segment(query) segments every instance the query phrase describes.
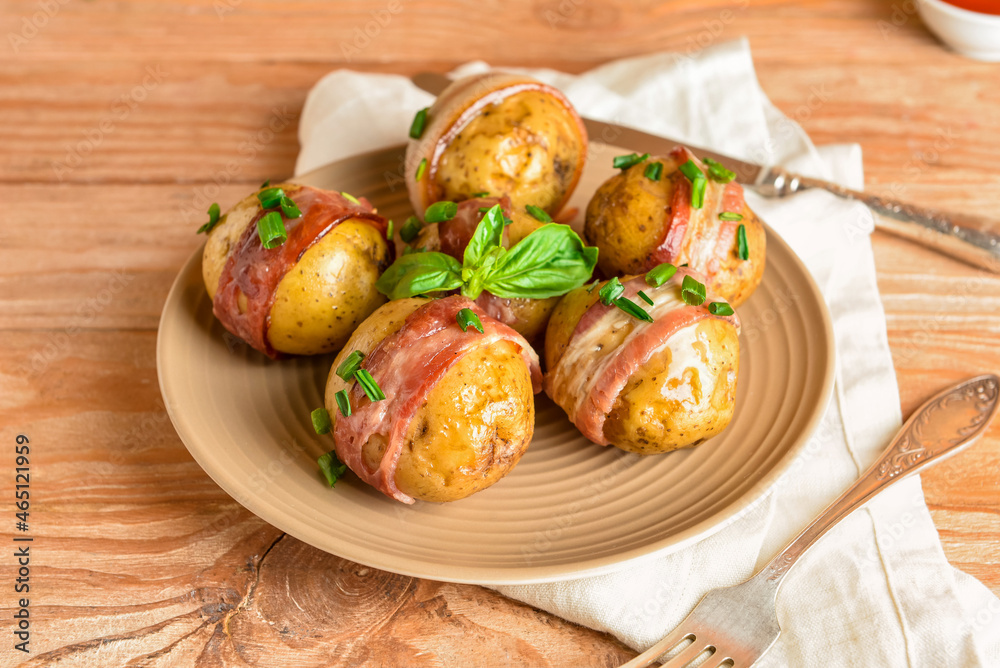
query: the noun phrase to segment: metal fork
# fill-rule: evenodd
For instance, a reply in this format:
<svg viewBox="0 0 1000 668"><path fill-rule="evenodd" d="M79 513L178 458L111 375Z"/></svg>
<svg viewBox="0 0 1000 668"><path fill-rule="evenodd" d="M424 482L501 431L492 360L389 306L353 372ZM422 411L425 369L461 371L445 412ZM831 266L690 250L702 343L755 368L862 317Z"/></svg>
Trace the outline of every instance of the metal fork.
<svg viewBox="0 0 1000 668"><path fill-rule="evenodd" d="M776 614L776 595L787 573L802 555L835 525L889 486L962 450L983 433L997 409L1000 380L996 375L984 375L967 380L941 392L922 405L907 421L880 457L857 481L826 509L761 570L742 584L710 591L673 632L620 668L636 668L648 665L672 649L674 654L663 666L667 668L682 668L708 651L709 656L698 664L703 668L713 668L723 665L744 668L753 665L773 644L781 633Z"/></svg>

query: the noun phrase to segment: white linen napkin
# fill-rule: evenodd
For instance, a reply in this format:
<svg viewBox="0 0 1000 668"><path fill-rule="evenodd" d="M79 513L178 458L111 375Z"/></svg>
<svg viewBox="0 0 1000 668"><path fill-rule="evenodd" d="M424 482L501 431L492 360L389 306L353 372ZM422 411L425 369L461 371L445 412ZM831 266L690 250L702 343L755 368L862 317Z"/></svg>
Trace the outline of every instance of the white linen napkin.
<svg viewBox="0 0 1000 668"><path fill-rule="evenodd" d="M606 575L546 584L496 587L502 593L583 625L609 632L637 650L645 649L674 628L709 589L741 582L758 569L875 459L901 424L899 401L869 237L874 222L867 208L816 190L782 200L766 200L748 192L748 202L792 247L807 264L824 294L833 318L838 358L835 392L822 423L799 458L762 501L739 520L698 544ZM947 564L917 477L901 483L833 530L790 574L777 599L782 635L758 666L1000 666L1000 601L981 583ZM693 56L665 53L614 62L577 76L546 70L521 70L561 88L583 115L658 133L754 161L771 161L860 189L863 181L860 146L844 145L816 148L798 125L770 104L757 82L747 41L723 43ZM402 77L339 70L326 76L310 91L300 122L297 174L352 154L392 145L404 138L413 114L433 100ZM805 114L826 101L821 86L796 113ZM454 73L461 76L488 68L484 63L469 63Z"/></svg>

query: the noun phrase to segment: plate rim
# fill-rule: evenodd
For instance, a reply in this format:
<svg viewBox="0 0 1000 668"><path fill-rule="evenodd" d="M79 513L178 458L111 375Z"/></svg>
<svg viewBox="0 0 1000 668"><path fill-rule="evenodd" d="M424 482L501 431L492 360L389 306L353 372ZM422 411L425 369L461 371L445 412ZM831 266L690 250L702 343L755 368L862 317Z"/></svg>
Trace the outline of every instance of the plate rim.
<svg viewBox="0 0 1000 668"><path fill-rule="evenodd" d="M437 561L438 572L427 572L431 563L417 558L403 558L358 548L352 541L339 541L333 533L325 534L326 541L282 527L284 515L252 494L246 494L236 478L227 476L225 468L213 466L205 448L199 447L193 430L175 408L164 367L164 330L172 326L165 318L185 288L185 279L202 258L204 241L192 254L180 269L170 288L157 327L156 359L158 383L167 413L182 443L204 472L231 497L257 517L286 533L320 550L363 565L406 576L439 581L490 586L545 583L606 574L675 552L715 534L736 521L751 507L757 504L789 469L808 443L825 413L833 392L836 368L836 348L832 319L822 293L805 264L780 235L764 222L768 245L777 244L788 254L795 269L806 278L805 285L820 314L825 337L826 365L821 374L820 399L784 456L751 487L724 507L696 524L662 539L612 555L564 564L520 565L502 569L449 564L445 573ZM369 159L378 154L400 152L403 144L346 157L292 178L288 182L304 180L353 161ZM426 564L423 570L413 564Z"/></svg>

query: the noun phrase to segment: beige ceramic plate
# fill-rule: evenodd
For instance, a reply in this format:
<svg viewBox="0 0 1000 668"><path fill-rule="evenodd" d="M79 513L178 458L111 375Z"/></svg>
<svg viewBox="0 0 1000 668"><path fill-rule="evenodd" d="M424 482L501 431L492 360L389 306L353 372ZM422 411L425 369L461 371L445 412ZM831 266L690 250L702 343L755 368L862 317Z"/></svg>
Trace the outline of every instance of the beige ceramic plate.
<svg viewBox="0 0 1000 668"><path fill-rule="evenodd" d="M607 572L633 560L676 549L722 528L758 499L792 461L821 417L832 387L834 351L830 320L819 292L803 265L780 238L768 231L768 265L760 288L740 310L742 355L735 419L722 434L692 450L645 458L589 443L576 431L559 408L539 394L534 441L514 471L493 487L457 503L404 505L393 501L349 475L331 491L320 478L315 458L333 447L329 436L314 435L309 411L322 405L324 384L333 357L302 358L273 362L227 335L215 319L201 280L201 251L190 259L177 278L163 311L158 338L158 371L163 396L177 432L200 465L235 499L269 523L319 548L363 564L404 574L440 580L488 584L540 582ZM298 179L305 183L366 196L387 216L401 222L410 212L401 173L403 152L398 147L338 162ZM581 209L598 184L611 173L611 157L620 151L597 143L573 203Z"/></svg>

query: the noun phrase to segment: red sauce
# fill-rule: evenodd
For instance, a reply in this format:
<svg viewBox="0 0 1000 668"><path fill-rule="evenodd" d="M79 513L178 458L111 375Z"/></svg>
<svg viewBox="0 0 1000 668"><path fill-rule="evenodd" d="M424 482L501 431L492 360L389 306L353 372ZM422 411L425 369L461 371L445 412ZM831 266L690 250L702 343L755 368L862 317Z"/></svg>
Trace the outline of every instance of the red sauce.
<svg viewBox="0 0 1000 668"><path fill-rule="evenodd" d="M342 222L351 218L365 220L385 235L387 230L387 221L376 214L370 203L362 197L356 204L338 193L304 186L297 190L288 192L303 214L298 218L285 220L288 241L275 248L265 250L259 238L257 224L265 212L260 210L247 227L227 261L222 273L213 304L213 312L227 330L245 341L257 350L273 358L279 357L267 337L270 321L270 311L277 286L285 275L311 246ZM240 310L240 295L246 298L246 310Z"/></svg>
<svg viewBox="0 0 1000 668"><path fill-rule="evenodd" d="M975 12L996 15L1000 15L1000 0L943 0L947 3L960 8Z"/></svg>

